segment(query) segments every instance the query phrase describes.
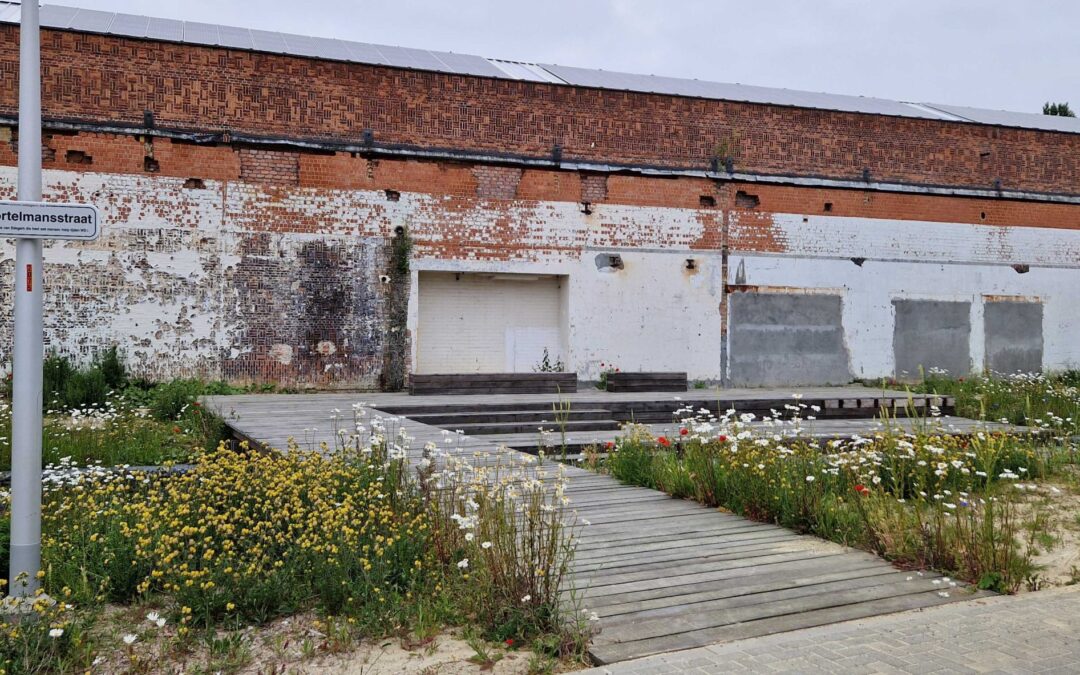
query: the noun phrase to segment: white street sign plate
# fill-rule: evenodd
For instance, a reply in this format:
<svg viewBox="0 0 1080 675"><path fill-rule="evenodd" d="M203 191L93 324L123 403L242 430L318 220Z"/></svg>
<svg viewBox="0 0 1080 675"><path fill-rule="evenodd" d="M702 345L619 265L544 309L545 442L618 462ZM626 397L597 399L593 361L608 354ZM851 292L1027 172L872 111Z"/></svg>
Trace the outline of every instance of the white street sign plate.
<svg viewBox="0 0 1080 675"><path fill-rule="evenodd" d="M34 202L4 201L0 199L0 238L64 239L69 240L96 240L99 235L99 215L96 206L86 204Z"/></svg>

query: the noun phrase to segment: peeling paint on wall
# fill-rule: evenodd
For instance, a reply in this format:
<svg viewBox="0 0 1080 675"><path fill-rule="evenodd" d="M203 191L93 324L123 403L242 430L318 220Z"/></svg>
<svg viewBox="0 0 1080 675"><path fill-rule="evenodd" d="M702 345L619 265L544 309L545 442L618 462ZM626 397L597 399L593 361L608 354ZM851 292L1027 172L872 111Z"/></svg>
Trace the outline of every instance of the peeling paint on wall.
<svg viewBox="0 0 1080 675"><path fill-rule="evenodd" d="M768 193L752 208L684 208L608 203L485 198L448 192L440 194L390 189L330 189L176 177L49 170L44 174L47 199L94 202L103 210L103 237L97 242L51 242L46 247L47 345L84 359L114 343L124 349L135 372L152 377L188 375L322 387L374 387L378 383L386 350L388 249L396 227L407 227L414 242L407 337L418 328L415 282L420 271L555 275L565 278L559 328L566 364L585 379L597 379L601 362L628 369L686 371L691 379L718 380L722 375L720 310L724 299L723 245L731 250L730 276L743 269L746 288L776 287L795 294L842 295L842 331L853 377L881 377L895 373L893 300L968 302L971 308L968 362L984 364L984 296L999 295L1041 299L1044 313L1043 362L1048 369L1080 364L1080 314L1073 301L1080 264L1080 231L1064 228L979 225L766 212ZM11 284L0 285L0 365L11 358ZM0 166L0 198L14 198L15 168ZM596 268L596 255L619 254L624 268L607 273ZM519 181L516 194L537 192L528 171L522 176L489 175ZM13 248L0 245L0 274L11 279ZM629 191L629 177L610 179L606 198ZM704 187L694 182L689 193L695 206ZM1028 264L1027 274L1017 274L1010 264ZM729 236L723 239L724 216L730 218ZM413 363L416 345L405 340Z"/></svg>

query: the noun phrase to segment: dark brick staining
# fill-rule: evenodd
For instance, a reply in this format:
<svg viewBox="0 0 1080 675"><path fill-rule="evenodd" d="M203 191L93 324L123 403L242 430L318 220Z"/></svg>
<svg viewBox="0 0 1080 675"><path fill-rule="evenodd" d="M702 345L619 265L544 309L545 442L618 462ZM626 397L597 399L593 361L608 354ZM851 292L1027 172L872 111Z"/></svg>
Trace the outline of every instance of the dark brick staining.
<svg viewBox="0 0 1080 675"><path fill-rule="evenodd" d="M248 350L234 358L224 355L221 375L229 381L270 381L285 385L325 387L376 388L379 382L386 336L386 297L379 276L384 266L386 241L376 238L331 238L287 243L279 234L261 233L244 235L241 260L234 269L233 285L237 292L238 323L245 328L234 340ZM287 345L292 351L288 364L271 353L273 345ZM333 344L333 350L319 350L320 343ZM282 246L298 247L290 256Z"/></svg>

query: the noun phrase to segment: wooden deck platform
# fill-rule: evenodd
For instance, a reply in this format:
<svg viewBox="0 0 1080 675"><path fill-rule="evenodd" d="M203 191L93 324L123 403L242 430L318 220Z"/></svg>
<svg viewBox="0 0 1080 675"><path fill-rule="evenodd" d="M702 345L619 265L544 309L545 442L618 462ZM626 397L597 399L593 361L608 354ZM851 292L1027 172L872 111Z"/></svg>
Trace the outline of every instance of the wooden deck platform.
<svg viewBox="0 0 1080 675"><path fill-rule="evenodd" d="M571 467L567 494L582 524L574 567L574 588L585 609L598 613L600 628L590 652L597 663L610 663L647 655L946 603L972 597L970 590L951 587L937 575L900 571L875 556L681 500L647 489L623 485L614 479ZM347 415L353 402L364 401L376 409L417 402L418 397L401 394L355 394L208 396L206 403L219 411L240 435L281 448L289 436L310 447L332 441L334 408ZM408 419L398 419L418 451L426 441L442 439L443 429ZM492 436L461 438L457 451L464 454L493 449L501 441ZM803 390L826 396L860 398L874 391L850 388ZM597 397L658 396L654 394L580 393L569 398L595 403ZM851 432L868 433L874 420L841 420ZM761 397L761 390L724 391L723 396ZM529 395L494 397L491 402L520 403ZM972 429L975 423L951 420ZM487 397L469 396L470 401Z"/></svg>

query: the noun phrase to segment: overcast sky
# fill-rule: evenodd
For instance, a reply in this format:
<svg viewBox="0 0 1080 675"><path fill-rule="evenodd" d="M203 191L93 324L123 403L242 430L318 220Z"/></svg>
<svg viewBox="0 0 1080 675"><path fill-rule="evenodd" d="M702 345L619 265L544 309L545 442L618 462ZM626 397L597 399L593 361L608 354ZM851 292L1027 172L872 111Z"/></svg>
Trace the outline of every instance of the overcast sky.
<svg viewBox="0 0 1080 675"><path fill-rule="evenodd" d="M60 4L368 42L476 54L489 57L905 100L1038 112L1045 100L1068 101L1080 109L1080 2L1068 0L363 0L54 0Z"/></svg>

